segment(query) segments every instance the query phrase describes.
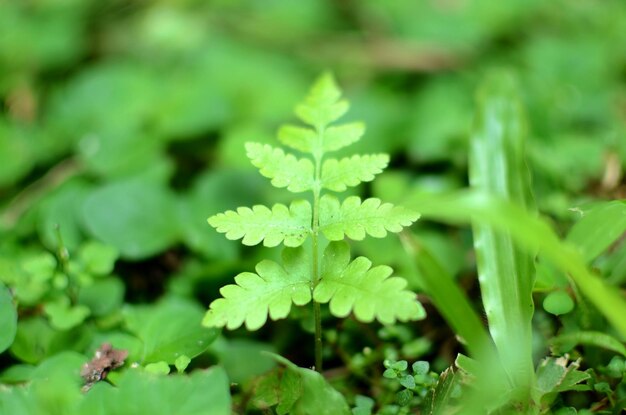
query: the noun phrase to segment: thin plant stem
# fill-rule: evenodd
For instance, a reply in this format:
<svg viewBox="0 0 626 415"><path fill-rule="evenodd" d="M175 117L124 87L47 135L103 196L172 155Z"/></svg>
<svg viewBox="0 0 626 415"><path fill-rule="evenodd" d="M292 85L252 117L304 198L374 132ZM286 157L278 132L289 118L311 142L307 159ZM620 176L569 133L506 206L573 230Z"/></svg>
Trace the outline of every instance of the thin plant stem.
<svg viewBox="0 0 626 415"><path fill-rule="evenodd" d="M58 243L57 251L57 255L60 265L61 270L68 280L67 293L69 297L71 305L75 305L77 302L78 292L77 294L78 289L75 281L70 271L69 262L69 253L63 241L63 240L59 224L55 224L54 227Z"/></svg>
<svg viewBox="0 0 626 415"><path fill-rule="evenodd" d="M313 220L312 251L312 271L311 294L313 296L313 292L319 281L319 262L318 225L318 201L319 197L318 192L315 192L314 197ZM318 372L322 372L322 342L321 315L320 304L314 300L312 300L313 306L315 326L315 368Z"/></svg>
<svg viewBox="0 0 626 415"><path fill-rule="evenodd" d="M314 154L315 170L315 176L313 191L313 207L312 230L312 269L311 296L320 280L319 259L319 202L321 189L320 185L322 152ZM316 371L321 372L323 367L322 354L322 350L323 346L322 341L321 316L320 304L313 299L313 306L315 326L315 367ZM323 128L318 128L318 138L321 145L317 148L321 148L323 133Z"/></svg>

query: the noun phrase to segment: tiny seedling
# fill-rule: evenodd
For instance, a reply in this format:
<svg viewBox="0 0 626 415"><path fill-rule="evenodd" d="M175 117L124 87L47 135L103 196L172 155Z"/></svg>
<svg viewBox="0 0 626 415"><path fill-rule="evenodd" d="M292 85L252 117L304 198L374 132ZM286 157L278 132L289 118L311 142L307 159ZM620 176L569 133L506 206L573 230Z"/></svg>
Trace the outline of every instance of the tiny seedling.
<svg viewBox="0 0 626 415"><path fill-rule="evenodd" d="M303 306L312 302L315 322L315 368L322 370L322 344L320 304L328 303L331 314L342 319L352 312L359 321L370 322L375 319L384 324L424 318L425 312L413 293L405 289L406 281L399 277L391 277L392 269L384 265L372 267L372 262L363 256L350 260L350 247L343 239L362 240L367 236L382 238L389 232L398 232L418 219L419 213L374 198L362 199L351 195L342 201L333 194L372 180L387 167L390 157L386 154L355 155L341 159L331 158L327 155L358 141L364 132L364 125L360 121L330 126L346 113L349 107L331 75L326 73L314 84L307 97L295 110L295 115L308 126L285 125L279 130L278 139L286 146L305 154L303 159L271 145L250 142L246 144L247 156L262 175L270 179L273 186L295 193L309 193L309 199L295 199L290 205L276 204L271 208L261 205L242 207L212 216L207 222L231 240L241 239L244 245L284 246L281 264L266 259L257 264L256 273L244 272L235 277L235 284L225 286L219 291L223 297L212 302L203 322L205 326L235 329L244 324L248 330L256 330L266 323L268 316L273 320L287 317L293 304Z"/></svg>

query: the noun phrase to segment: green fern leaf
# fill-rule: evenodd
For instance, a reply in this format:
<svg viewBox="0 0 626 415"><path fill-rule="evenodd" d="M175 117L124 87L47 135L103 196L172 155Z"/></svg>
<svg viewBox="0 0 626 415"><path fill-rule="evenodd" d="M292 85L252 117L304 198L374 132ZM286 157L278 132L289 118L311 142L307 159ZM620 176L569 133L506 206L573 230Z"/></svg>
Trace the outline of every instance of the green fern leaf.
<svg viewBox="0 0 626 415"><path fill-rule="evenodd" d="M386 154L375 154L373 155L357 155L339 160L335 159L329 159L324 162L321 175L322 187L338 192L345 191L348 186L355 186L362 182L372 181L376 174L380 174L388 164L390 157Z"/></svg>
<svg viewBox="0 0 626 415"><path fill-rule="evenodd" d="M255 330L263 326L267 320L268 315L273 320L283 319L289 314L292 302L297 305L305 305L311 301L311 267L309 258L301 248L285 248L282 254L283 266L265 259L256 265L256 273L244 272L235 277L236 284L226 285L219 290L223 297L212 302L203 320L203 325L210 327L225 327L229 329L235 329L244 324L248 330Z"/></svg>
<svg viewBox="0 0 626 415"><path fill-rule="evenodd" d="M286 154L282 149L258 143L249 142L245 144L248 157L254 166L258 168L263 176L270 178L273 186L280 188L286 187L290 191L296 193L306 191L312 188L314 177L314 167L312 162L308 159L298 159L294 156L290 154Z"/></svg>
<svg viewBox="0 0 626 415"><path fill-rule="evenodd" d="M347 146L359 140L365 132L365 125L361 122L353 122L351 123L343 124L326 128L323 133L323 151L326 152L335 151Z"/></svg>
<svg viewBox="0 0 626 415"><path fill-rule="evenodd" d="M249 246L253 246L263 241L264 246L273 247L283 242L287 247L297 247L303 243L311 230L312 210L309 202L302 200L296 200L288 207L281 204L275 204L270 211L268 207L261 205L256 205L251 209L247 207L239 207L236 212L231 210L213 216L208 219L208 223L219 232L224 233L227 239L234 240L243 238L242 243Z"/></svg>
<svg viewBox="0 0 626 415"><path fill-rule="evenodd" d="M332 75L327 73L319 78L313 86L304 102L297 106L295 112L298 117L304 122L315 127L319 130L323 129L327 125L336 120L345 114L350 106L346 100L340 100L341 93Z"/></svg>
<svg viewBox="0 0 626 415"><path fill-rule="evenodd" d="M400 232L404 226L409 226L419 218L419 214L409 209L399 206L395 206L389 203L381 203L381 199L371 198L362 201L358 196L349 196L341 205L337 198L331 195L324 195L320 200L320 230L330 241L338 241L343 239L344 235L354 240L363 240L367 234L371 236L381 238L386 236L388 232Z"/></svg>
<svg viewBox="0 0 626 415"><path fill-rule="evenodd" d="M291 125L283 125L278 132L278 139L285 145L305 153L313 153L317 145L318 136L316 132L309 128L302 127Z"/></svg>
<svg viewBox="0 0 626 415"><path fill-rule="evenodd" d="M342 242L331 242L326 249L322 266L322 277L314 292L313 297L315 301L322 303L330 302L329 307L332 314L337 317L346 317L352 310L359 321L370 322L375 319L384 324L392 324L397 320L402 321L417 320L425 317L424 309L418 301L415 294L404 289L407 283L402 277L390 277L392 269L385 265L373 267L371 261L364 257L358 257L350 263L350 255L348 243Z"/></svg>

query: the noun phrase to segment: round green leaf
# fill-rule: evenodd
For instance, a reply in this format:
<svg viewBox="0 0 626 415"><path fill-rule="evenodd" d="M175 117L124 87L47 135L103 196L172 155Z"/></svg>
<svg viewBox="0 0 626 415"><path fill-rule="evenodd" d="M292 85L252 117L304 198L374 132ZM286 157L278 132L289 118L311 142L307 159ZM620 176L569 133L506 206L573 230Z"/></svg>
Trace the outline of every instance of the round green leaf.
<svg viewBox="0 0 626 415"><path fill-rule="evenodd" d="M128 370L121 372L115 388L111 388L104 382L100 382L85 395L85 399L81 402L79 410L71 413L84 414L140 414L163 415L179 414L184 415L198 414L215 415L231 415L231 400L229 390L229 379L222 368L216 366L206 370L199 370L187 375L155 376L142 370Z"/></svg>
<svg viewBox="0 0 626 415"><path fill-rule="evenodd" d="M145 366L145 369L147 372L159 375L165 375L169 374L170 370L170 369L169 365L165 362L164 361L160 361L155 363L151 363Z"/></svg>
<svg viewBox="0 0 626 415"><path fill-rule="evenodd" d="M90 314L90 309L83 305L70 306L68 301L60 301L58 302L53 302L49 303L44 306L44 311L48 317L52 326L60 330L68 330L82 323Z"/></svg>
<svg viewBox="0 0 626 415"><path fill-rule="evenodd" d="M29 141L23 131L8 123L2 118L0 121L0 186L12 185L25 175L32 168L34 160L33 154Z"/></svg>
<svg viewBox="0 0 626 415"><path fill-rule="evenodd" d="M574 307L574 303L570 296L566 293L562 291L556 291L547 295L543 302L543 308L548 312L555 315L559 315L568 313L572 311Z"/></svg>
<svg viewBox="0 0 626 415"><path fill-rule="evenodd" d="M81 247L78 256L88 272L97 275L105 275L111 273L115 264L115 262L119 254L118 250L113 246L107 245L97 241L90 241Z"/></svg>
<svg viewBox="0 0 626 415"><path fill-rule="evenodd" d="M51 250L57 250L59 246L58 232L60 232L64 245L71 253L75 250L83 239L83 235L80 222L80 207L85 198L89 193L92 186L83 180L78 180L74 179L69 181L63 185L44 199L38 208L37 229L40 239L47 248Z"/></svg>
<svg viewBox="0 0 626 415"><path fill-rule="evenodd" d="M243 383L252 378L267 372L275 366L275 360L262 352L274 352L275 347L268 343L260 342L247 339L225 339L221 337L213 343L210 350L216 355L220 364L226 371L230 380L235 383Z"/></svg>
<svg viewBox="0 0 626 415"><path fill-rule="evenodd" d="M130 307L125 310L126 327L144 343L141 360L143 364L164 361L168 364L175 364L176 359L183 355L192 358L205 351L215 339L219 333L217 329L202 327L201 322L204 312L200 306L187 300L172 298L151 306L138 306Z"/></svg>
<svg viewBox="0 0 626 415"><path fill-rule="evenodd" d="M191 361L189 357L185 355L181 355L175 360L174 364L176 368L178 373L181 373L185 371Z"/></svg>
<svg viewBox="0 0 626 415"><path fill-rule="evenodd" d="M413 362L412 368L415 375L425 375L429 372L430 368L429 362L425 361L418 361L414 363Z"/></svg>
<svg viewBox="0 0 626 415"><path fill-rule="evenodd" d="M406 375L401 377L399 381L401 385L408 389L412 389L416 387L415 378L411 375Z"/></svg>
<svg viewBox="0 0 626 415"><path fill-rule="evenodd" d="M124 297L125 287L123 283L119 278L110 277L100 280L96 280L92 284L81 287L78 298L79 303L88 307L94 316L104 316L117 310L121 307Z"/></svg>
<svg viewBox="0 0 626 415"><path fill-rule="evenodd" d="M176 242L179 228L176 218L177 213L173 197L164 186L152 180L141 178L132 179L108 184L96 190L87 197L83 206L83 219L87 228L94 237L118 249L122 257L138 260L157 254Z"/></svg>

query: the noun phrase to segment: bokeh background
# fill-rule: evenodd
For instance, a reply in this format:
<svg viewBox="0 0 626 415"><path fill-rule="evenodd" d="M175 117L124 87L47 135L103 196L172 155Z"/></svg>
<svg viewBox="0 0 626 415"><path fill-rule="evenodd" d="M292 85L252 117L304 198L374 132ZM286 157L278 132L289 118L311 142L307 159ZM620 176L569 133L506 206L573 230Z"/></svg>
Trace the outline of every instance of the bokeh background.
<svg viewBox="0 0 626 415"><path fill-rule="evenodd" d="M363 139L347 152L390 152L392 166L373 183L353 191L399 202L408 190L438 191L466 186L467 146L474 108L474 90L489 71L504 68L516 75L529 118L528 158L539 208L564 227L576 217L568 208L594 199L625 197L621 171L626 165L626 1L589 1L391 0L213 0L5 0L0 3L0 221L2 266L9 267L16 252L59 248L56 224L70 254L89 239L115 247L121 256L114 269L126 286L117 302L149 302L167 293L195 298L206 305L237 272L252 269L257 259L277 256L278 250L245 247L225 239L206 224L207 216L243 205L270 204L291 199L286 191L273 189L246 160L244 141L274 142L279 125L296 120L291 111L320 72L332 70L353 106L345 119L365 121L368 129ZM455 276L472 267L463 252L471 244L468 232L449 238L448 231L422 224L420 229ZM355 249L403 271L396 239L359 243ZM434 349L429 341L397 328L381 333L406 345L402 355L416 358ZM236 380L247 377L255 361L244 359L252 343L238 343L243 361L215 350ZM257 337L281 351L292 349L299 335L269 330ZM420 290L407 270L412 289Z"/></svg>

